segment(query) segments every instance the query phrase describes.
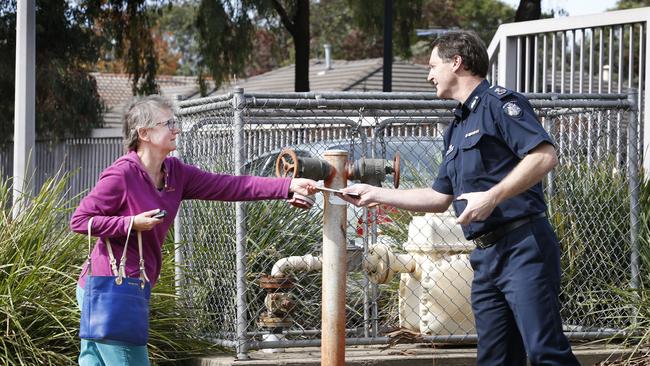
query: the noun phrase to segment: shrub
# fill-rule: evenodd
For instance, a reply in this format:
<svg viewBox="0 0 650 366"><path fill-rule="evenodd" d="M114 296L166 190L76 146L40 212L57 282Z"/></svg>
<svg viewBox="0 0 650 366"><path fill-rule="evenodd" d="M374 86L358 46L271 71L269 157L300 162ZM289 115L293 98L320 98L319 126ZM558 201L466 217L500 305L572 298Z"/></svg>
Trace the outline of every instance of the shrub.
<svg viewBox="0 0 650 366"><path fill-rule="evenodd" d="M36 195L21 195L22 209L15 219L11 215L12 188L9 181L0 182L0 207L2 207L0 225L0 357L5 365L57 365L76 364L79 348L78 328L80 316L76 301L75 288L80 268L86 257L87 243L85 236L72 233L67 226L72 204L78 197L66 202L65 191L70 174L48 180ZM150 338L150 356L153 364L159 364L205 352L210 347L206 344L189 338L191 333L186 324L191 314L177 306L174 285L173 243L168 239L164 247L164 262L160 280L152 292Z"/></svg>
<svg viewBox="0 0 650 366"><path fill-rule="evenodd" d="M562 316L567 323L596 328L608 327L612 328L626 326L629 313L611 305L611 301L617 302L621 296L611 289L628 284L630 279L629 268L630 248L629 195L628 182L625 171L615 170L614 159L604 159L599 162L590 164L582 163L566 163L557 167L554 175L552 191L547 190L550 216L550 220L559 238L562 250L562 281L560 299L562 303Z"/></svg>

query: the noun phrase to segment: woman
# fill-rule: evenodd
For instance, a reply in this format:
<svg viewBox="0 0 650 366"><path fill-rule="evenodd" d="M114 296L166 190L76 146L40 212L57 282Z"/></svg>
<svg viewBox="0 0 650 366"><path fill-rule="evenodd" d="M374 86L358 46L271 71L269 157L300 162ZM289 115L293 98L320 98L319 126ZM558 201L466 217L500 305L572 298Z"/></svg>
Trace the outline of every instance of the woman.
<svg viewBox="0 0 650 366"><path fill-rule="evenodd" d="M308 179L270 178L213 174L184 163L168 154L176 149L176 138L180 131L169 102L159 96L149 96L133 102L126 111L123 121L123 135L125 148L128 152L103 171L95 187L82 201L72 216L70 226L74 232L87 234L88 222L92 217L92 236L109 239L116 259L121 257L129 224L133 217L133 231L142 231L143 251L146 273L153 287L160 274L162 262L162 244L183 199L196 199L230 201L244 201L270 199L290 199L289 203L304 208L306 202L292 198L293 194L308 195L316 192L316 182ZM146 346L130 346L122 344L96 342L82 339L79 365L149 365ZM99 238L91 254L93 276L113 276L106 245ZM126 276L137 277L139 273L139 256L136 235L132 235L127 251ZM87 272L87 262L83 268L77 285L77 299L81 308ZM162 209L168 214L160 219L152 217Z"/></svg>

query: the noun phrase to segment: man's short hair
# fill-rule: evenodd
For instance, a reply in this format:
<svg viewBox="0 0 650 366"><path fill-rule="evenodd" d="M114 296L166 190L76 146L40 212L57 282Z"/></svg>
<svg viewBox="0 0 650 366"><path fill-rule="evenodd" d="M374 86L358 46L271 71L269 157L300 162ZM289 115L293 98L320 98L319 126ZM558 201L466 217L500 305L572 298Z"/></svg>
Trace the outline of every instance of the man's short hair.
<svg viewBox="0 0 650 366"><path fill-rule="evenodd" d="M434 40L431 45L433 49L437 47L439 56L443 61L448 62L452 60L454 56L461 56L465 69L470 71L475 75L485 78L487 74L489 66L489 60L485 44L477 35L474 31L454 31L445 33Z"/></svg>

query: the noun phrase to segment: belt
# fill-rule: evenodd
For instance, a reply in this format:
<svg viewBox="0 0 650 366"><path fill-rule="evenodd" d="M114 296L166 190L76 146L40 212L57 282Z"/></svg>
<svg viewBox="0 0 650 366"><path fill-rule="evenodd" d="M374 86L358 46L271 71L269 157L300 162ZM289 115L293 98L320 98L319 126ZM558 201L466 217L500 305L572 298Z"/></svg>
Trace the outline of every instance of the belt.
<svg viewBox="0 0 650 366"><path fill-rule="evenodd" d="M547 217L545 212L540 212L542 213L535 214L519 219L509 222L492 231L486 233L479 236L473 240L477 248L484 249L490 247L495 244L497 240L498 240L504 236L509 232L513 230L531 222L539 218Z"/></svg>

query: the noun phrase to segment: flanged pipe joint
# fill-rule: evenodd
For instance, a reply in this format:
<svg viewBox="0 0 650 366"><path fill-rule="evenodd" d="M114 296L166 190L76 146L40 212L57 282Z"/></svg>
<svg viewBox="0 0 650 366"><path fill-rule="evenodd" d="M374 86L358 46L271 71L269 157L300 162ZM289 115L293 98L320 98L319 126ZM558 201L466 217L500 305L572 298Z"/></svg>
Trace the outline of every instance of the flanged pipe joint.
<svg viewBox="0 0 650 366"><path fill-rule="evenodd" d="M283 330L291 327L293 323L291 314L296 304L289 291L294 287L294 281L292 277L283 275L277 276L270 276L264 275L259 278L260 287L264 289L267 294L264 301L267 311L260 316L258 324L261 328L266 329L269 333L264 335L263 338L268 341L279 341L284 340ZM268 352L283 352L282 348L266 350Z"/></svg>
<svg viewBox="0 0 650 366"><path fill-rule="evenodd" d="M400 174L400 154L396 153L394 160L361 158L355 161L348 161L345 170L346 179L368 184L378 186L385 180L387 175L393 175L393 184L395 188L399 188ZM299 177L308 178L316 180L326 180L333 174L333 170L327 161L316 158L298 156L295 151L289 148L285 148L280 153L276 161L276 175L280 177Z"/></svg>
<svg viewBox="0 0 650 366"><path fill-rule="evenodd" d="M307 178L317 180L325 180L333 173L332 168L327 161L316 158L304 157L298 157L295 151L289 148L285 148L280 153L276 161L276 175L279 177L286 177Z"/></svg>
<svg viewBox="0 0 650 366"><path fill-rule="evenodd" d="M387 175L393 175L393 184L395 188L399 188L400 172L400 156L397 152L393 161L384 159L375 159L361 158L352 163L348 163L347 170L347 175L349 180L355 180L375 186L380 186L381 182L385 181Z"/></svg>

